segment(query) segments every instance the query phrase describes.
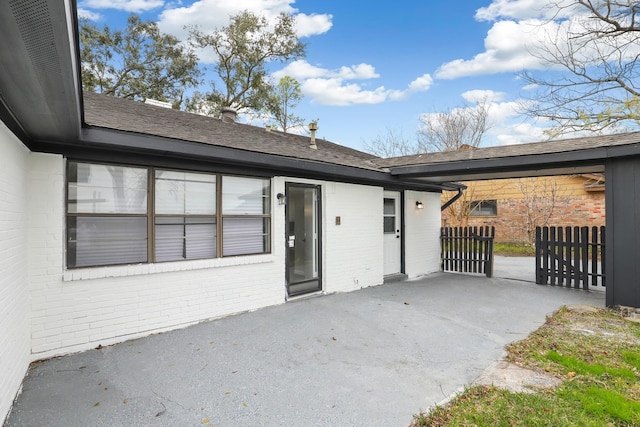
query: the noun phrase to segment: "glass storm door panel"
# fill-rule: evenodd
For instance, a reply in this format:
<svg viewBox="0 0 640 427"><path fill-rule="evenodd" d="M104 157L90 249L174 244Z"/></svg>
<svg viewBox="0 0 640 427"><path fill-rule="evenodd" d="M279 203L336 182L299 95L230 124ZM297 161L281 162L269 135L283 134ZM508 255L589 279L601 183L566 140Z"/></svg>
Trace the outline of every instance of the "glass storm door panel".
<svg viewBox="0 0 640 427"><path fill-rule="evenodd" d="M384 248L384 263L383 267L384 275L391 275L401 273L401 225L400 193L396 192L392 192L384 191L383 208Z"/></svg>
<svg viewBox="0 0 640 427"><path fill-rule="evenodd" d="M320 236L319 205L320 187L292 184L287 184L286 191L286 221L287 281L288 295L293 296L321 290L320 267Z"/></svg>

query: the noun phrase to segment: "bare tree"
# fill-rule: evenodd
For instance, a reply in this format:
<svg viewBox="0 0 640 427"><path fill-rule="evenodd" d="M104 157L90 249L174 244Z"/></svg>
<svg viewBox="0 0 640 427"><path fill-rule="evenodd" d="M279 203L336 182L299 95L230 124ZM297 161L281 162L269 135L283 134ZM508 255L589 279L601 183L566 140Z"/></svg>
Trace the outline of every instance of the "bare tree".
<svg viewBox="0 0 640 427"><path fill-rule="evenodd" d="M467 226L471 215L477 204L473 203L478 201L475 198L475 182L467 182L464 184L468 187L463 191L462 196L449 206L447 207L442 216L443 222L443 226ZM443 204L456 196L457 192L447 191L443 191L442 200Z"/></svg>
<svg viewBox="0 0 640 427"><path fill-rule="evenodd" d="M387 127L385 131L380 133L370 142L363 141L364 147L366 151L374 155L385 158L402 156L422 153L426 152L419 142L418 140L411 141L404 136L401 130L390 128Z"/></svg>
<svg viewBox="0 0 640 427"><path fill-rule="evenodd" d="M488 118L489 108L486 101L481 101L475 106L457 107L445 112L423 114L420 119L422 126L418 132L419 147L425 152L434 152L453 151L466 148L474 148L480 145L486 132L491 128Z"/></svg>
<svg viewBox="0 0 640 427"><path fill-rule="evenodd" d="M570 199L563 194L560 187L555 179L537 177L535 178L522 178L515 181L514 184L515 188L522 197L515 201L514 212L513 218L510 222L511 234L514 238L519 240L526 245L533 246L535 241L535 229L539 226L541 227L549 225L551 219L559 206L570 203Z"/></svg>
<svg viewBox="0 0 640 427"><path fill-rule="evenodd" d="M538 75L530 72L521 73L521 77L533 87L538 88L528 102L523 104L523 110L531 116L552 121L555 125L551 137L575 131L587 131L600 132L618 127L637 127L640 120L640 93L639 70L636 63L640 55L640 23L638 19L640 3L630 0L575 0L551 3L556 9L556 20L560 25L553 26L557 30L546 34L542 49L531 52L553 71Z"/></svg>

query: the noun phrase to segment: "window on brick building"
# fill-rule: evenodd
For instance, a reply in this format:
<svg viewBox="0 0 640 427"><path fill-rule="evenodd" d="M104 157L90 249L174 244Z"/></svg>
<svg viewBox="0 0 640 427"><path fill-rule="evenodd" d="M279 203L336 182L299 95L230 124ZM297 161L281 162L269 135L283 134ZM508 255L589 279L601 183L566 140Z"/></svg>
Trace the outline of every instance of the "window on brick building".
<svg viewBox="0 0 640 427"><path fill-rule="evenodd" d="M87 163L68 161L67 170L67 268L183 260L269 253L271 236L270 199L270 179L213 174Z"/></svg>
<svg viewBox="0 0 640 427"><path fill-rule="evenodd" d="M469 203L469 216L497 216L497 200L482 200L480 201L473 201Z"/></svg>

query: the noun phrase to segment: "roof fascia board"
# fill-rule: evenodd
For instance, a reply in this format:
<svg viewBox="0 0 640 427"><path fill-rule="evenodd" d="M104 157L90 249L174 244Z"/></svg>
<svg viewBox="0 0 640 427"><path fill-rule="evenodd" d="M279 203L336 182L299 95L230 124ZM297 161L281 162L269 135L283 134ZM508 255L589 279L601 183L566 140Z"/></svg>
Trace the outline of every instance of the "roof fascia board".
<svg viewBox="0 0 640 427"><path fill-rule="evenodd" d="M214 164L237 171L241 167L254 169L262 174L294 176L366 184L372 184L388 187L438 192L450 186L438 183L413 181L391 176L388 172L380 172L353 167L312 161L200 143L94 127L84 127L81 132L81 140L77 142L62 142L42 141L34 144L34 148L41 151L66 155L81 155L85 156L98 155L114 157L114 152L118 152L141 155L140 159L151 156L157 158L168 158L174 161L185 160L200 162L204 164Z"/></svg>
<svg viewBox="0 0 640 427"><path fill-rule="evenodd" d="M636 143L634 144L623 145L606 147L607 153L607 158L625 157L632 156L640 155L640 143Z"/></svg>
<svg viewBox="0 0 640 427"><path fill-rule="evenodd" d="M576 151L523 156L505 157L486 159L474 159L459 161L395 167L390 168L392 175L400 177L421 177L438 176L457 173L481 173L489 169L498 170L520 170L534 167L541 169L547 169L570 166L578 166L577 163L586 164L602 164L605 158L610 156L608 149L615 147L598 147L598 148Z"/></svg>

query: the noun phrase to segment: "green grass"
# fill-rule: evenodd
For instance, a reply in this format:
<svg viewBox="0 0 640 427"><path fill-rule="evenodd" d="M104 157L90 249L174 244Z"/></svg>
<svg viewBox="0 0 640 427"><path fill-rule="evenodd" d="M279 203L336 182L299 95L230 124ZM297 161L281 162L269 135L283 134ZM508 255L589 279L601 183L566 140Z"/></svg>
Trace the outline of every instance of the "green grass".
<svg viewBox="0 0 640 427"><path fill-rule="evenodd" d="M547 353L546 358L556 363L565 367L576 374L595 376L610 375L632 380L636 379L636 374L633 369L627 368L612 368L612 367L596 363L590 364L577 359L574 357L561 355L557 352L552 350ZM636 357L635 353L633 356Z"/></svg>
<svg viewBox="0 0 640 427"><path fill-rule="evenodd" d="M640 422L640 403L632 400L620 392L608 389L603 386L592 385L584 386L577 386L572 384L565 389L558 391L559 396L569 401L573 401L576 405L580 405L585 413L589 414L591 418L599 420L604 424L607 420L615 425L638 425Z"/></svg>
<svg viewBox="0 0 640 427"><path fill-rule="evenodd" d="M476 386L468 389L445 406L437 407L428 413L416 415L412 426L605 426L640 426L640 325L624 319L618 313L611 310L600 310L595 313L580 313L563 308L549 317L544 325L524 340L509 345L507 360L518 365L551 374L563 380L557 390L539 389L532 393L516 393L488 386Z"/></svg>
<svg viewBox="0 0 640 427"><path fill-rule="evenodd" d="M525 245L519 245L515 244L503 243L494 242L494 255L511 256L535 256L535 248L531 246Z"/></svg>

